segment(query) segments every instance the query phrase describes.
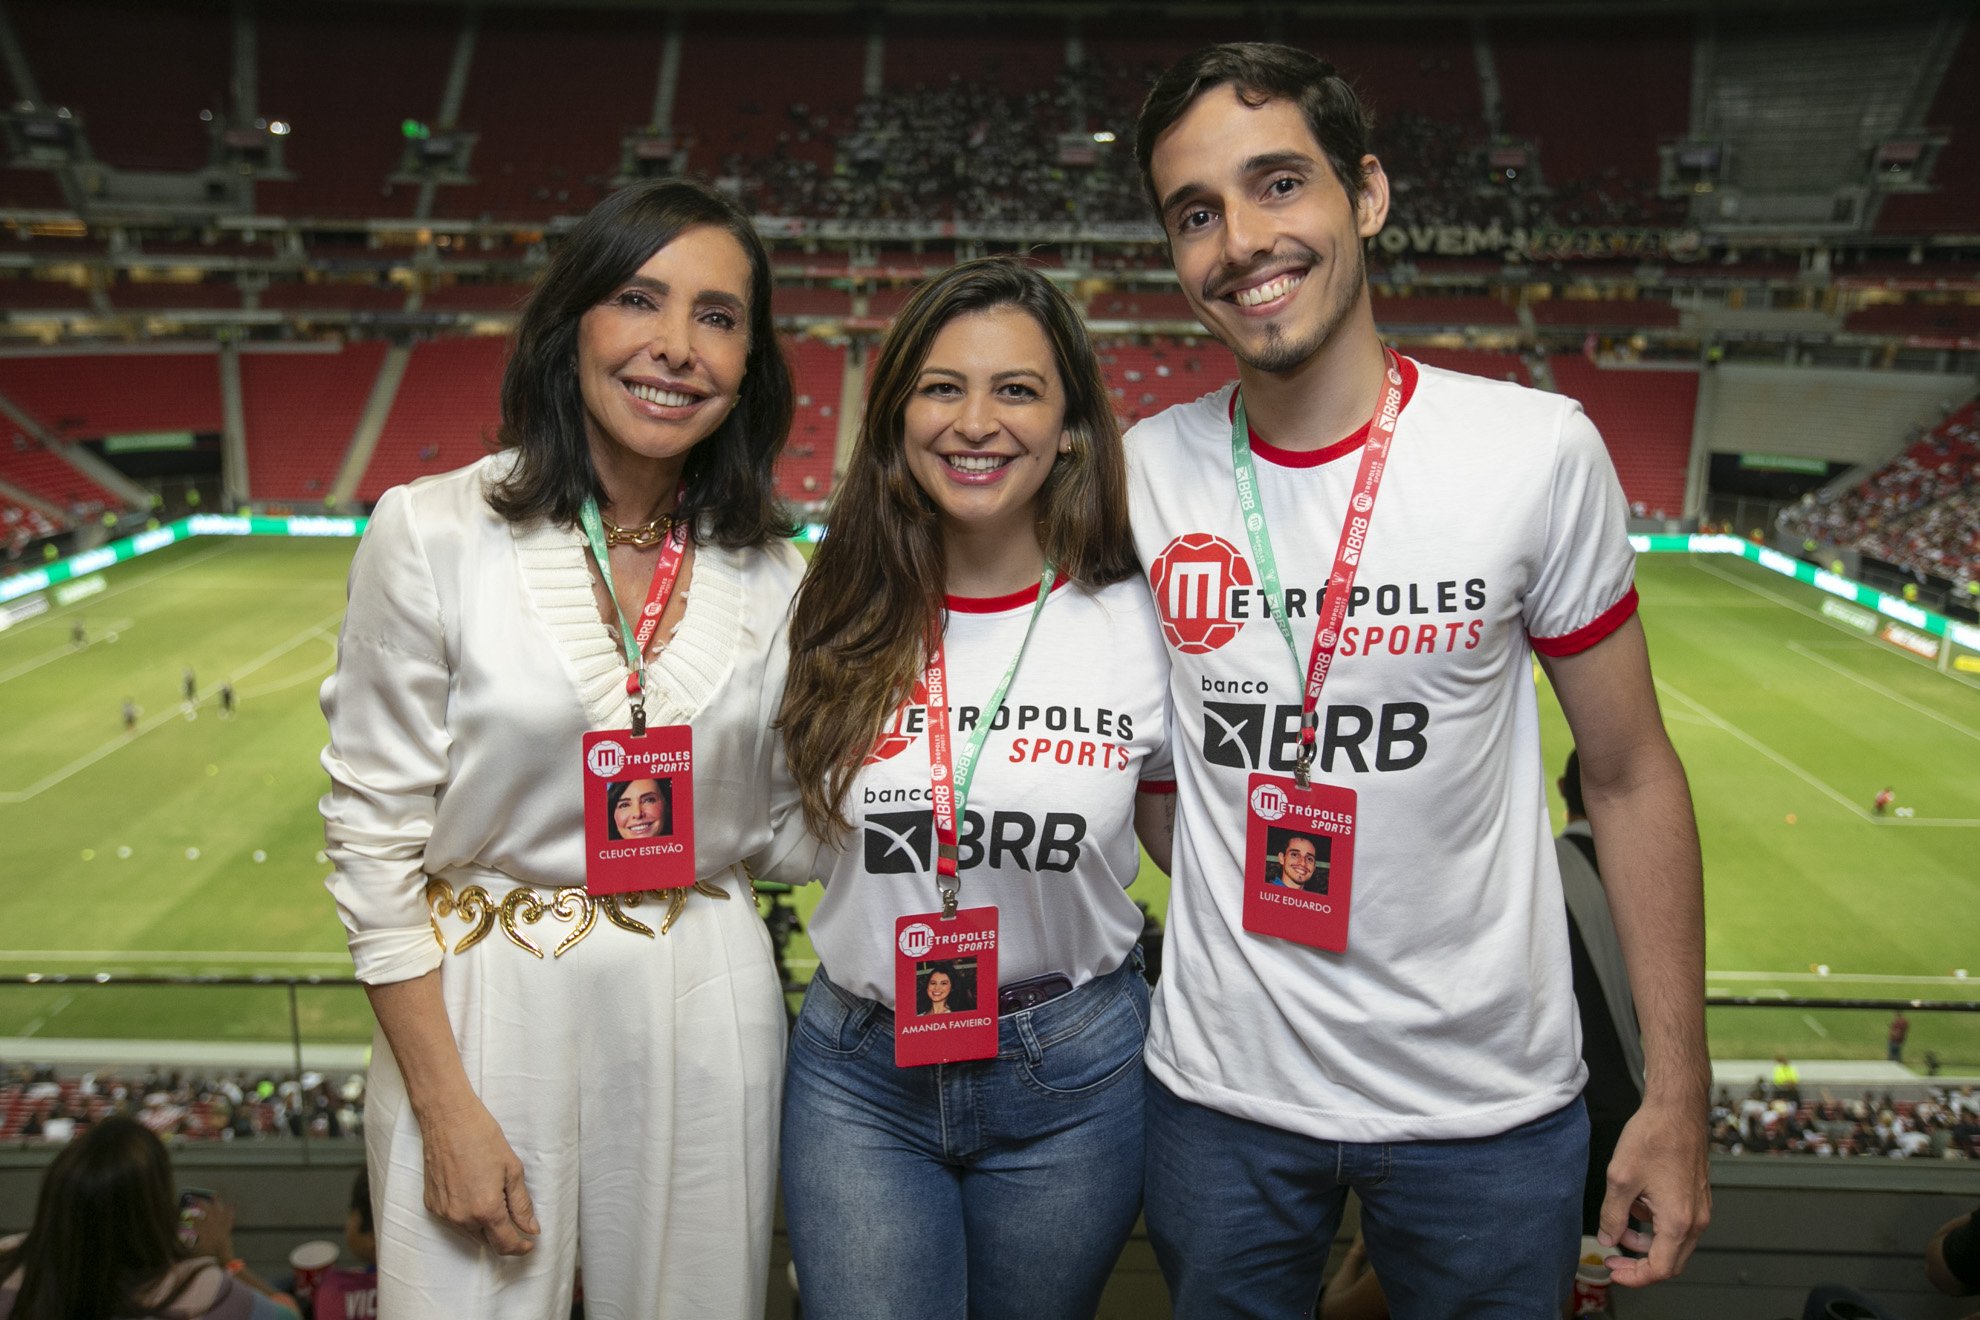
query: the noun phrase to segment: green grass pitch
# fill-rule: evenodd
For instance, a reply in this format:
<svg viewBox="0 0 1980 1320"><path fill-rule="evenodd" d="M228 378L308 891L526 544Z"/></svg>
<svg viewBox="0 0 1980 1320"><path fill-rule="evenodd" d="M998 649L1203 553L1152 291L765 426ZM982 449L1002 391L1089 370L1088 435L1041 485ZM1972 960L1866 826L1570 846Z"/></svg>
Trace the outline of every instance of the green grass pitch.
<svg viewBox="0 0 1980 1320"><path fill-rule="evenodd" d="M351 542L206 538L110 569L107 591L0 633L0 972L349 975L341 931L321 882L317 687L331 667ZM1822 620L1815 591L1728 557L1648 556L1638 581L1666 720L1691 777L1706 854L1710 987L1717 994L1980 999L1980 956L1969 925L1980 862L1980 690ZM66 985L0 989L0 1035L281 1039L288 1034L285 989L155 989ZM1885 1018L1865 1011L1713 1010L1715 1056L1881 1057ZM304 989L299 998L306 1035L343 1041L368 1037L369 1015L356 989ZM1916 1014L1909 1057L1932 1048L1953 1068L1980 1069L1980 1020ZM1543 685L1543 720L1550 779L1568 748L1566 728ZM1160 914L1167 898L1164 878L1146 870L1134 891ZM1875 817L1870 800L1888 783L1912 816ZM216 689L227 679L240 695L237 717L222 719ZM127 695L143 709L136 731L124 732L119 705ZM188 718L180 683L189 665L201 690ZM810 948L798 939L793 970L808 972ZM84 648L69 639L78 615L88 630ZM802 914L815 903L816 889L798 895Z"/></svg>

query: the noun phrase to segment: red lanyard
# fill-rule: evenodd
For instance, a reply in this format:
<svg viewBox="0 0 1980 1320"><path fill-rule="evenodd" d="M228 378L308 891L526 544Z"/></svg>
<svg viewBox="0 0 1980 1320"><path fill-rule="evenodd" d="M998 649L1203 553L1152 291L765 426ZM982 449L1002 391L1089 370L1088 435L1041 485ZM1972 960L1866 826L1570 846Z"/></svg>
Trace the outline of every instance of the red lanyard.
<svg viewBox="0 0 1980 1320"><path fill-rule="evenodd" d="M1402 403L1402 378L1396 354L1387 351L1383 396L1367 428L1367 436L1320 610L1303 693L1300 750L1295 770L1296 783L1307 787L1315 751L1318 702L1339 643L1339 638ZM1241 393L1234 401L1232 438L1233 468L1247 532L1274 619L1296 662L1298 653L1286 615L1280 577L1258 489Z"/></svg>
<svg viewBox="0 0 1980 1320"><path fill-rule="evenodd" d="M948 713L947 677L942 633L933 629L923 678L928 725L932 807L935 827L937 885L942 891L945 918L956 911L959 844L958 820L962 814L977 761L996 715L1000 711L1056 577L1055 565L1048 560L1043 569L1024 638L1008 663L998 685L964 743L961 757L952 757Z"/></svg>
<svg viewBox="0 0 1980 1320"><path fill-rule="evenodd" d="M609 561L609 550L598 508L594 499L587 498L580 511L580 518L619 622L628 670L626 689L631 709L631 732L635 737L644 734L646 722L642 682L645 651L670 600L684 561L687 540L685 523L676 521L663 545L636 627L628 623L618 602Z"/></svg>

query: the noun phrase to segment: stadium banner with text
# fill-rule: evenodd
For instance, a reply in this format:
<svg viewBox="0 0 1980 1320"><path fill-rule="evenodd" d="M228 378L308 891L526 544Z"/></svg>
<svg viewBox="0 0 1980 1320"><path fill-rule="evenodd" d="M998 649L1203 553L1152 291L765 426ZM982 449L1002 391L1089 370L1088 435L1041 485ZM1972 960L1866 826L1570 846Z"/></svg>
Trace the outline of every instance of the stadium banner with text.
<svg viewBox="0 0 1980 1320"><path fill-rule="evenodd" d="M0 602L10 601L97 573L106 568L198 536L260 536L352 538L361 535L368 520L363 517L274 517L255 515L195 515L129 536L64 559L0 580Z"/></svg>

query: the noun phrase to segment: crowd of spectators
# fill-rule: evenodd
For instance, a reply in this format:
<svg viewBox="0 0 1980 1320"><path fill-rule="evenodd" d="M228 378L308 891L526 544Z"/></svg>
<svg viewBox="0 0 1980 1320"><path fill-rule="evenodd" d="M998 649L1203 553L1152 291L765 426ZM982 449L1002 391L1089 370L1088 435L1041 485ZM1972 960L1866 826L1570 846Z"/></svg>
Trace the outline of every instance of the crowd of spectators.
<svg viewBox="0 0 1980 1320"><path fill-rule="evenodd" d="M1089 66L1060 72L1046 88L1019 93L952 74L946 80L864 97L846 119L820 113L801 103L787 107L787 125L769 156L728 153L715 166L719 180L757 214L820 219L963 221L992 224L1143 223L1148 219L1130 139L1138 103L1120 89L1142 85L1120 70ZM1544 190L1493 175L1485 163L1486 127L1396 109L1379 116L1374 140L1393 189L1392 220L1410 225L1643 226L1681 223L1685 204L1656 197L1654 182L1627 178L1618 169ZM1092 154L1091 163L1062 163L1060 135ZM1096 129L1114 134L1112 142L1093 142Z"/></svg>
<svg viewBox="0 0 1980 1320"><path fill-rule="evenodd" d="M1743 1098L1735 1099L1726 1087L1719 1088L1711 1110L1712 1150L1722 1154L1806 1155L1831 1158L1952 1159L1980 1158L1980 1095L1970 1083L1956 1089L1932 1087L1922 1101L1904 1101L1866 1091L1859 1100L1837 1100L1825 1091L1811 1101L1792 1088L1777 1088L1758 1079Z"/></svg>
<svg viewBox="0 0 1980 1320"><path fill-rule="evenodd" d="M1898 456L1852 488L1820 498L1812 494L1780 515L1782 529L1794 537L1855 549L1909 570L1948 579L1960 591L1980 578L1980 400L1956 410Z"/></svg>
<svg viewBox="0 0 1980 1320"><path fill-rule="evenodd" d="M81 1130L112 1115L131 1116L164 1139L183 1141L236 1140L275 1136L335 1139L362 1135L364 1079L360 1072L338 1079L307 1071L299 1079L265 1071L159 1071L125 1074L102 1071L63 1076L47 1066L14 1065L0 1082L0 1142L65 1142Z"/></svg>

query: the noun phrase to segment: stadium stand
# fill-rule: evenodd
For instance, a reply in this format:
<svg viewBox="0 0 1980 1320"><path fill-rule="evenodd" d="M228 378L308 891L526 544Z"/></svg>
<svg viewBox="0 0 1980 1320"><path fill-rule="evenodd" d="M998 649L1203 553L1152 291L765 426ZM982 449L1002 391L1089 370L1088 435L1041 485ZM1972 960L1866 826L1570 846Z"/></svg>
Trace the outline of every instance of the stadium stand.
<svg viewBox="0 0 1980 1320"><path fill-rule="evenodd" d="M0 310L26 312L59 311L87 311L91 306L87 290L64 280L38 278L29 274L11 277L0 276Z"/></svg>
<svg viewBox="0 0 1980 1320"><path fill-rule="evenodd" d="M1712 1149L1719 1154L1798 1155L1900 1159L1970 1159L1980 1156L1980 1098L1969 1085L1956 1089L1931 1088L1925 1099L1909 1100L1867 1092L1860 1099L1811 1101L1767 1094L1768 1088L1757 1086L1737 1100L1721 1087L1711 1109Z"/></svg>
<svg viewBox="0 0 1980 1320"><path fill-rule="evenodd" d="M195 170L209 163L211 123L201 119L203 111L222 116L229 105L230 57L233 45L228 8L219 5L157 4L131 0L81 6L61 0L15 0L7 12L46 104L70 108L83 122L95 158L128 170ZM174 52L170 59L157 58L160 51Z"/></svg>
<svg viewBox="0 0 1980 1320"><path fill-rule="evenodd" d="M0 393L24 410L52 435L61 440L96 438L109 435L164 430L220 432L222 409L216 351L211 344L154 352L0 357Z"/></svg>
<svg viewBox="0 0 1980 1320"><path fill-rule="evenodd" d="M337 1083L312 1073L299 1079L247 1072L204 1074L119 1074L100 1071L65 1076L50 1068L15 1064L0 1085L0 1144L63 1144L80 1128L114 1114L130 1115L171 1143L301 1136L324 1139L361 1136L365 1079L355 1074Z"/></svg>
<svg viewBox="0 0 1980 1320"><path fill-rule="evenodd" d="M1528 305L1537 326L1550 328L1628 331L1643 329L1674 329L1681 323L1678 309L1670 303L1648 300L1554 298L1535 301Z"/></svg>
<svg viewBox="0 0 1980 1320"><path fill-rule="evenodd" d="M222 276L199 280L138 280L127 277L120 278L105 291L112 306L117 311L182 310L238 310L242 305L241 291L233 279Z"/></svg>
<svg viewBox="0 0 1980 1320"><path fill-rule="evenodd" d="M359 500L375 501L387 488L419 477L460 467L488 453L500 423L499 388L508 343L500 337L432 340L415 346L375 452L356 490Z"/></svg>
<svg viewBox="0 0 1980 1320"><path fill-rule="evenodd" d="M847 351L845 345L809 338L785 339L785 350L791 363L797 400L791 434L777 472L778 494L796 505L826 499L831 494L840 420L840 407Z"/></svg>
<svg viewBox="0 0 1980 1320"><path fill-rule="evenodd" d="M654 11L628 8L605 12L495 8L482 12L459 127L479 134L470 162L471 184L442 184L434 209L439 216L515 218L584 213L605 196L621 162L621 135L650 121L665 18Z"/></svg>
<svg viewBox="0 0 1980 1320"><path fill-rule="evenodd" d="M1677 517L1682 513L1699 382L1697 370L1641 370L1604 368L1576 355L1553 357L1550 366L1560 392L1578 400L1603 435L1630 506L1656 518Z"/></svg>
<svg viewBox="0 0 1980 1320"><path fill-rule="evenodd" d="M1049 90L1065 65L1065 40L1052 26L1013 23L1001 15L961 10L926 16L901 13L888 22L882 81L888 89L911 89L962 77L954 56L960 48L968 51L967 79L1018 95ZM1073 124L1040 126L1070 130Z"/></svg>
<svg viewBox="0 0 1980 1320"><path fill-rule="evenodd" d="M1967 402L1855 486L1811 497L1783 513L1782 528L1791 535L1857 549L1907 570L1943 577L1958 586L1980 579L1980 402Z"/></svg>
<svg viewBox="0 0 1980 1320"><path fill-rule="evenodd" d="M1493 297L1434 295L1406 296L1374 295L1374 313L1379 326L1458 329L1470 326L1516 326L1518 322L1515 310Z"/></svg>
<svg viewBox="0 0 1980 1320"><path fill-rule="evenodd" d="M1880 231L1906 234L1953 230L1971 231L1980 212L1980 25L1970 21L1925 118L1926 127L1949 134L1933 170L1935 192L1890 195L1883 201L1876 224Z"/></svg>
<svg viewBox="0 0 1980 1320"><path fill-rule="evenodd" d="M1858 309L1847 316L1844 327L1854 333L1899 335L1939 340L1958 339L1980 339L1980 303L1940 303L1906 302L1879 304Z"/></svg>
<svg viewBox="0 0 1980 1320"><path fill-rule="evenodd" d="M315 503L327 498L371 391L386 350L380 342L358 342L333 351L280 351L285 345L245 346L240 358L241 389L251 495L258 500Z"/></svg>
<svg viewBox="0 0 1980 1320"><path fill-rule="evenodd" d="M300 5L260 6L257 15L263 109L290 121L293 131L283 142L284 165L292 180L256 182L257 204L268 213L321 217L410 215L418 187L388 181L400 164L404 141L399 128L403 119L427 120L440 104L461 19L458 11L442 6L390 6L353 10Z"/></svg>
<svg viewBox="0 0 1980 1320"><path fill-rule="evenodd" d="M29 493L51 502L68 511L72 519L101 509L121 506L121 501L59 455L48 450L32 439L16 431L9 442L0 443L0 479Z"/></svg>
<svg viewBox="0 0 1980 1320"><path fill-rule="evenodd" d="M32 168L0 168L0 207L12 209L63 211L68 209L59 180L52 171Z"/></svg>
<svg viewBox="0 0 1980 1320"><path fill-rule="evenodd" d="M839 18L784 12L768 25L759 16L707 8L687 14L673 125L688 143L691 169L714 172L728 159L759 160L778 156L830 168L836 140L818 125L847 122L859 100L866 41L864 29ZM776 69L775 79L738 76L739 70Z"/></svg>
<svg viewBox="0 0 1980 1320"><path fill-rule="evenodd" d="M1146 344L1120 343L1096 345L1101 367L1118 418L1126 427L1175 404L1192 401L1236 378L1236 363L1224 346L1208 340L1172 342L1158 338Z"/></svg>
<svg viewBox="0 0 1980 1320"><path fill-rule="evenodd" d="M1287 23L1286 40L1320 54L1374 96L1380 117L1404 111L1460 125L1482 138L1485 118L1470 27L1463 19L1343 19L1296 16ZM1240 39L1225 35L1220 40Z"/></svg>
<svg viewBox="0 0 1980 1320"><path fill-rule="evenodd" d="M259 303L263 308L282 311L351 313L372 312L396 312L404 307L408 291L397 286L326 280L284 281L271 283L259 293Z"/></svg>
<svg viewBox="0 0 1980 1320"><path fill-rule="evenodd" d="M1689 122L1693 38L1690 17L1587 17L1568 25L1554 19L1492 19L1489 28L1507 134L1536 143L1542 176L1554 196L1549 206L1557 222L1572 225L1666 224L1682 217L1683 203L1658 202L1659 144L1684 136ZM1611 95L1616 87L1630 88L1626 98ZM1600 114L1586 113L1594 104L1604 107Z"/></svg>
<svg viewBox="0 0 1980 1320"><path fill-rule="evenodd" d="M836 288L798 285L777 287L773 296L773 308L778 318L844 318L851 314L852 296L849 291Z"/></svg>
<svg viewBox="0 0 1980 1320"><path fill-rule="evenodd" d="M1185 297L1179 290L1125 290L1098 294L1087 308L1088 319L1107 321L1180 322L1195 323L1196 318Z"/></svg>
<svg viewBox="0 0 1980 1320"><path fill-rule="evenodd" d="M429 311L459 311L517 314L529 294L533 285L517 282L496 283L454 283L438 285L427 291L422 302L423 309Z"/></svg>

